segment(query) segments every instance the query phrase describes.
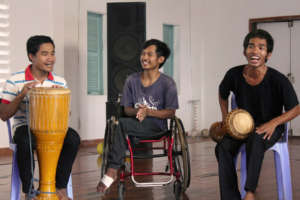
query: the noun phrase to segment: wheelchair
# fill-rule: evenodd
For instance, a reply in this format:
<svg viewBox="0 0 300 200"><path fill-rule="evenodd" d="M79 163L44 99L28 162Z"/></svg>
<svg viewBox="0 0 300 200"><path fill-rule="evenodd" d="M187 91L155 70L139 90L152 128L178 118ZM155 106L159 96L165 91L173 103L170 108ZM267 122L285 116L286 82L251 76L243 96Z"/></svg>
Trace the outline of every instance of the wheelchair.
<svg viewBox="0 0 300 200"><path fill-rule="evenodd" d="M168 130L160 135L159 136L143 138L138 138L138 143L133 142L134 139L127 136L126 139L128 146L128 151L125 159L130 159L130 167L122 166L120 169L118 188L118 199L123 200L125 195L125 179L130 177L136 187L147 187L164 186L173 182L173 190L176 200L180 198L182 193L184 193L189 186L191 177L190 156L185 132L182 121L176 117L171 118L173 119L168 119ZM106 171L107 167L108 152L111 150L114 139L116 126L118 125L118 120L115 116L111 116L111 118L107 120L103 148L101 173L101 178L103 177ZM164 171L156 172L136 172L134 160L139 159L151 159L160 158L163 157L167 157L168 161L165 167ZM168 180L156 182L138 182L136 177L140 176L169 176ZM137 144L142 144L147 142L151 147L139 148ZM139 150L150 150L151 154L143 152ZM161 152L156 153L158 149Z"/></svg>

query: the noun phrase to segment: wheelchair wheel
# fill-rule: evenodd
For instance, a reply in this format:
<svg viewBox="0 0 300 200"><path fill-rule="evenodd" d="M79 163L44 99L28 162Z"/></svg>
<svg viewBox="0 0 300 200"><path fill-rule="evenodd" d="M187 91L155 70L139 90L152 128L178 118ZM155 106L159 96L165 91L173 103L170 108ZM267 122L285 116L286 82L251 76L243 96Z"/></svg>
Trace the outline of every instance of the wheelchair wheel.
<svg viewBox="0 0 300 200"><path fill-rule="evenodd" d="M176 200L179 200L181 196L182 190L182 185L180 181L178 180L177 179L174 183L173 188L173 190L175 197Z"/></svg>
<svg viewBox="0 0 300 200"><path fill-rule="evenodd" d="M103 177L107 169L108 154L111 150L113 141L114 141L115 128L117 124L115 117L110 118L112 119L107 120L105 131L104 141L103 148L102 160L101 173L101 178Z"/></svg>
<svg viewBox="0 0 300 200"><path fill-rule="evenodd" d="M125 183L122 181L120 181L118 185L118 200L123 200L124 199L125 189Z"/></svg>
<svg viewBox="0 0 300 200"><path fill-rule="evenodd" d="M190 183L190 177L191 173L190 160L189 151L187 142L184 128L181 120L180 119L175 117L172 127L171 126L173 133L174 137L173 156L174 154L173 159L175 173L179 173L180 177L178 181L181 183L181 191L184 192L189 187Z"/></svg>

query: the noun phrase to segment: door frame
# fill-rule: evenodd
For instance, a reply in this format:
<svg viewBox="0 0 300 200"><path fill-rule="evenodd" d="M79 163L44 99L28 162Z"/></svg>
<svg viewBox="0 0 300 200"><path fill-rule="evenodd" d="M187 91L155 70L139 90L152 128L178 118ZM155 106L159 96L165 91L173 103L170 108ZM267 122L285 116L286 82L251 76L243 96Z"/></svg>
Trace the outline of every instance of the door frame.
<svg viewBox="0 0 300 200"><path fill-rule="evenodd" d="M289 16L279 16L271 17L259 18L255 18L249 19L249 31L256 30L257 28L257 24L260 23L264 23L281 22L285 22L300 21L300 15L293 15Z"/></svg>

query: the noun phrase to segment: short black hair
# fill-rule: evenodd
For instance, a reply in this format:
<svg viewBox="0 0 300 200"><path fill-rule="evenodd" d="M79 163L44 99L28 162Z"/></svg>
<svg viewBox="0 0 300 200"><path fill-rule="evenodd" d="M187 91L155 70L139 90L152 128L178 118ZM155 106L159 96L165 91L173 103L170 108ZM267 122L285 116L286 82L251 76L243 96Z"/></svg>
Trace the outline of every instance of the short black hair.
<svg viewBox="0 0 300 200"><path fill-rule="evenodd" d="M171 52L169 48L166 43L163 42L159 40L155 39L152 39L148 40L144 43L142 48L143 50L152 45L156 46L156 52L158 56L158 57L163 56L165 58L163 63L160 64L159 68L161 68L166 61L170 55Z"/></svg>
<svg viewBox="0 0 300 200"><path fill-rule="evenodd" d="M55 45L53 41L49 36L41 35L34 35L36 36L31 36L27 41L26 48L27 46L27 54L30 61L29 54L36 55L36 54L39 50L40 46L45 43L51 43L55 49Z"/></svg>
<svg viewBox="0 0 300 200"><path fill-rule="evenodd" d="M245 52L249 44L250 39L255 38L265 39L267 43L267 53L272 53L274 45L274 41L273 38L270 33L266 31L261 29L257 29L257 30L252 31L247 34L245 38L243 43L244 51Z"/></svg>

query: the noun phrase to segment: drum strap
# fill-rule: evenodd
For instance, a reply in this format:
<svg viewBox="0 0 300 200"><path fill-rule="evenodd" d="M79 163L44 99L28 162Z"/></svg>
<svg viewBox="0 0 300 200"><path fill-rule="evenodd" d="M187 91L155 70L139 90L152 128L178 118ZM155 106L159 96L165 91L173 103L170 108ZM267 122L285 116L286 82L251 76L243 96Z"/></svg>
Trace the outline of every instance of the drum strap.
<svg viewBox="0 0 300 200"><path fill-rule="evenodd" d="M31 196L35 197L37 195L38 191L36 190L34 190L33 182L35 181L34 176L33 162L34 162L32 146L31 133L29 123L30 125L29 119L30 115L29 114L29 97L30 96L26 95L26 101L25 99L26 105L26 116L28 132L29 140L30 154L31 170L32 178L30 182L29 193Z"/></svg>

